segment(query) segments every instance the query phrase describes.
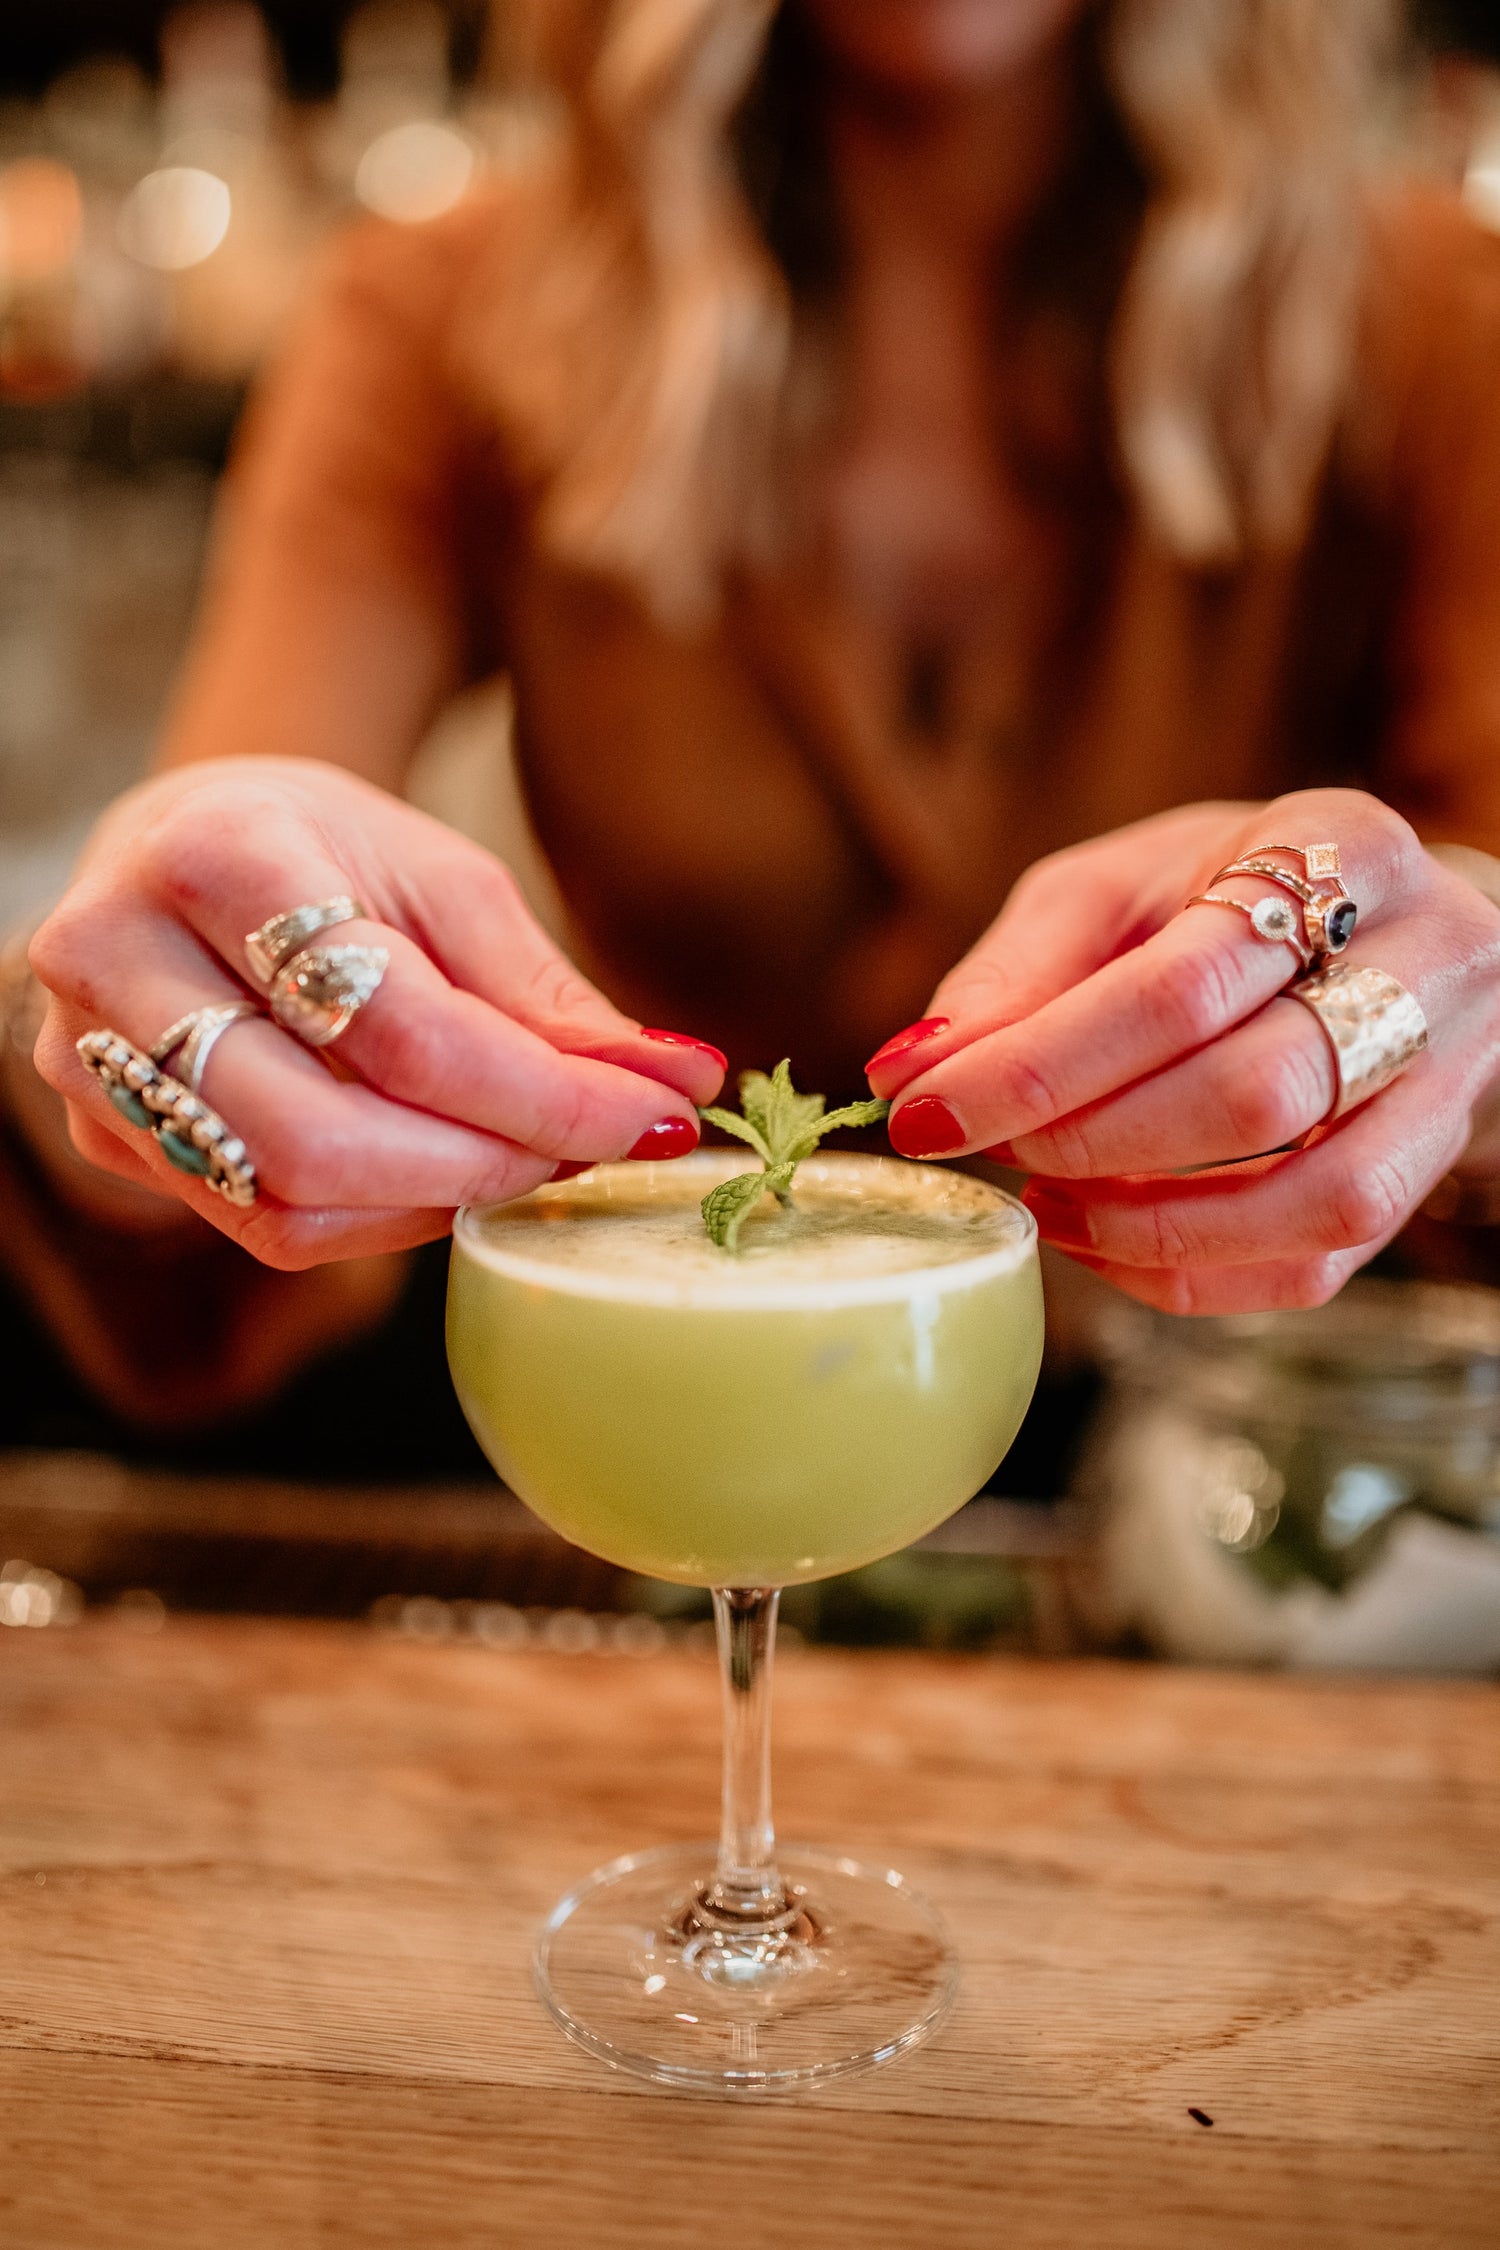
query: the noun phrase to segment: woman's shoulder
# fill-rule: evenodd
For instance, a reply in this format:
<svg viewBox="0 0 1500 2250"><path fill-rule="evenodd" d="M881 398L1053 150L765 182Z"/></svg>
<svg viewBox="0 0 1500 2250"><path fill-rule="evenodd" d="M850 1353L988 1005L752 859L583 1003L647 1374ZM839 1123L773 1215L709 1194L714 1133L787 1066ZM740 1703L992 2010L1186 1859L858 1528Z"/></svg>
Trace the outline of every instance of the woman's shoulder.
<svg viewBox="0 0 1500 2250"><path fill-rule="evenodd" d="M365 215L340 228L328 245L312 293L313 302L358 316L395 321L414 341L439 337L450 327L495 256L498 245L533 227L539 187L527 179L488 180L453 209L430 220L409 223Z"/></svg>

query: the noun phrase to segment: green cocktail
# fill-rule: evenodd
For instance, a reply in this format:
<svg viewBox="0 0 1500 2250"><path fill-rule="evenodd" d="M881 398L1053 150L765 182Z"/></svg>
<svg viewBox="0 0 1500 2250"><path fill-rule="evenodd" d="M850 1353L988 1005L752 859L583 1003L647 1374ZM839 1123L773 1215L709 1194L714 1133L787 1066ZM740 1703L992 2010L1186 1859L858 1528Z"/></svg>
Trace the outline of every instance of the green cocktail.
<svg viewBox="0 0 1500 2250"><path fill-rule="evenodd" d="M635 1571L714 1588L727 1741L720 1845L612 1862L561 1903L543 1931L536 1962L539 1990L566 2031L605 2060L674 2083L756 2093L881 2061L925 2036L954 1990L954 1965L935 1915L894 1873L811 1851L777 1863L769 1805L769 1663L779 1587L858 1566L907 1544L964 1504L1004 1456L1031 1396L1042 1348L1042 1300L1031 1216L990 1185L940 1168L861 1156L814 1156L801 1165L788 1211L767 1196L744 1225L737 1255L710 1243L697 1209L706 1190L746 1168L743 1152L710 1150L670 1165L609 1164L512 1204L459 1213L449 1294L449 1359L464 1411L498 1472L545 1520L582 1547Z"/></svg>
<svg viewBox="0 0 1500 2250"><path fill-rule="evenodd" d="M850 1569L908 1544L968 1500L1005 1454L1032 1392L1041 1345L1041 1297L1029 1219L995 1190L958 1174L877 1157L812 1158L798 1172L794 1209L783 1212L769 1196L732 1257L707 1240L697 1206L707 1188L745 1165L736 1153L706 1152L675 1165L611 1165L512 1205L462 1215L450 1295L450 1363L463 1407L489 1457L511 1487L564 1536L604 1558L645 1574L705 1586L780 1586Z"/></svg>

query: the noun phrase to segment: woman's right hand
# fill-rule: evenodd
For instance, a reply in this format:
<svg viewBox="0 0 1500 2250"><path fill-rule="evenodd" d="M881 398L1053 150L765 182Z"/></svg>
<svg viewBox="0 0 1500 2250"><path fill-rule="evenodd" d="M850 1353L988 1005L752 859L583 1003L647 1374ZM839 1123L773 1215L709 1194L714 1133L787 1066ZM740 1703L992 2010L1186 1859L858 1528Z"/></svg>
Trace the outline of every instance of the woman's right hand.
<svg viewBox="0 0 1500 2250"><path fill-rule="evenodd" d="M97 1166L181 1200L270 1266L288 1269L410 1246L445 1232L457 1204L521 1196L568 1163L687 1151L698 1137L694 1105L711 1101L722 1079L722 1057L700 1042L641 1030L589 984L538 927L508 872L490 853L342 769L293 758L198 763L153 779L120 800L95 830L72 887L32 940L31 962L51 1001L36 1050L37 1070L66 1100L74 1145ZM75 1052L81 1033L105 1025L145 1049L189 1009L246 993L245 935L279 912L346 892L361 900L371 919L339 926L329 940L383 945L391 958L379 990L330 1050L353 1076L341 1076L269 1019L238 1024L213 1047L202 1092L247 1145L261 1193L245 1211L171 1168L150 1135L123 1121Z"/></svg>

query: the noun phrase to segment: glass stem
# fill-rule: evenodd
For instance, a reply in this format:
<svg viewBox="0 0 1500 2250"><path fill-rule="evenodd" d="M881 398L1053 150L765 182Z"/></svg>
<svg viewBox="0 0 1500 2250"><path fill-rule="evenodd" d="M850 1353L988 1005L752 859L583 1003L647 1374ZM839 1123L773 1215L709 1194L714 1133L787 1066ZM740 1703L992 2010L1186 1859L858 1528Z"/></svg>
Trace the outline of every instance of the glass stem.
<svg viewBox="0 0 1500 2250"><path fill-rule="evenodd" d="M704 1902L715 1912L748 1924L769 1919L786 1910L787 1895L775 1864L775 1842L771 1808L770 1750L772 1663L780 1589L714 1589L713 1596L722 1688L724 1741L721 1834L716 1870Z"/></svg>

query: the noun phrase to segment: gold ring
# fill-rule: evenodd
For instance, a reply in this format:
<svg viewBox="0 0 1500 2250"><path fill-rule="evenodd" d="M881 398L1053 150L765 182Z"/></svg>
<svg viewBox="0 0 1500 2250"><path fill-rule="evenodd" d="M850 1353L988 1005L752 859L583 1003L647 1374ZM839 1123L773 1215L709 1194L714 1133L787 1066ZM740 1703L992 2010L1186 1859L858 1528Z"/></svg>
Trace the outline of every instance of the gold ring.
<svg viewBox="0 0 1500 2250"><path fill-rule="evenodd" d="M1269 943L1286 943L1293 948L1300 969L1307 970L1312 964L1315 955L1306 940L1296 911L1287 900L1273 896L1259 900L1253 906L1233 897L1211 891L1188 898L1185 905L1210 904L1231 908L1245 917L1259 937Z"/></svg>
<svg viewBox="0 0 1500 2250"><path fill-rule="evenodd" d="M1342 1116L1391 1084L1428 1045L1428 1027L1419 1002L1395 977L1375 967L1339 963L1291 983L1286 992L1312 1012L1328 1042L1334 1063L1338 1092L1322 1123Z"/></svg>
<svg viewBox="0 0 1500 2250"><path fill-rule="evenodd" d="M1339 877L1337 890L1323 893L1304 879L1257 855L1248 855L1220 870L1215 882L1232 875L1264 877L1290 892L1302 902L1307 943L1314 959L1324 959L1345 951L1358 922L1358 908Z"/></svg>

